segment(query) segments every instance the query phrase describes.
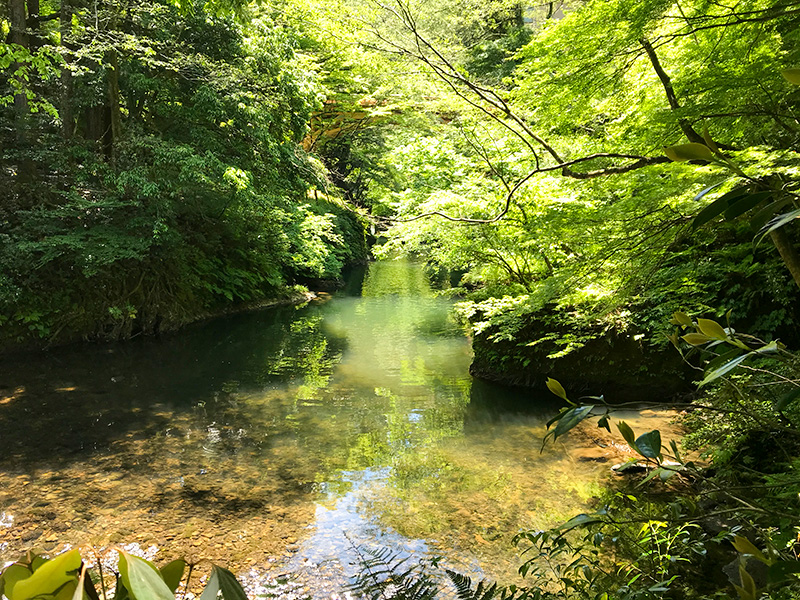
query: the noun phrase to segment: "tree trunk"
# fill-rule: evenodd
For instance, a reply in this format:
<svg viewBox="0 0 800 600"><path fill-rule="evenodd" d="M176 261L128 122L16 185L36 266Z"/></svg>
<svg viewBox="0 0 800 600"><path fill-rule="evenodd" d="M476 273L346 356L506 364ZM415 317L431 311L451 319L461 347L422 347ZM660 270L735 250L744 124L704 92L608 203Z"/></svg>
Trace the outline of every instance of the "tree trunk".
<svg viewBox="0 0 800 600"><path fill-rule="evenodd" d="M106 54L108 93L108 100L110 112L110 152L109 157L112 163L115 163L116 157L117 145L121 137L122 124L120 104L119 69L117 50L111 49Z"/></svg>
<svg viewBox="0 0 800 600"><path fill-rule="evenodd" d="M784 262L791 274L795 283L800 287L800 258L792 242L784 228L780 228L770 232L770 236L774 244L778 250Z"/></svg>
<svg viewBox="0 0 800 600"><path fill-rule="evenodd" d="M40 20L40 4L39 0L27 0L27 16L26 23L27 29L33 33L31 36L29 33L29 48L34 49L39 48L42 44L42 40L39 34Z"/></svg>
<svg viewBox="0 0 800 600"><path fill-rule="evenodd" d="M73 89L72 74L68 64L62 67L60 75L61 91L60 114L62 125L62 136L66 141L72 138L74 127L74 117L72 101ZM61 40L60 45L65 49L61 52L67 62L68 49L72 30L72 8L68 0L62 0L60 11L60 30Z"/></svg>
<svg viewBox="0 0 800 600"><path fill-rule="evenodd" d="M30 145L30 107L26 93L23 91L14 95L15 121L16 134L18 149L21 153L18 164L18 183L23 184L30 183L35 177L36 165L27 153ZM30 51L30 37L27 31L27 14L25 0L10 0L9 12L10 20L10 29L8 37L9 43L16 44ZM20 68L21 64L14 62L11 66L12 72ZM19 192L25 194L24 189Z"/></svg>
<svg viewBox="0 0 800 600"><path fill-rule="evenodd" d="M29 37L27 33L27 28L26 7L25 0L10 0L10 29L8 37L8 42L12 44L17 44L27 49L30 49ZM17 135L24 135L24 128L20 127L19 121L27 119L29 111L27 96L23 93L19 93L14 95L14 102L15 110L18 122ZM12 72L19 68L19 63L14 63L11 67Z"/></svg>

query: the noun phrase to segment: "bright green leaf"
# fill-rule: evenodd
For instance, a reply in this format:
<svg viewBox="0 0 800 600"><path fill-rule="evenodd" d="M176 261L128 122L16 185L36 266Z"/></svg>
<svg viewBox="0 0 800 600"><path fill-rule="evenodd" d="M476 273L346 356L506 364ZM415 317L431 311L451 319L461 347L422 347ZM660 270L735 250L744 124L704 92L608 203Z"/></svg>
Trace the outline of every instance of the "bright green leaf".
<svg viewBox="0 0 800 600"><path fill-rule="evenodd" d="M664 151L668 158L675 162L680 162L692 160L699 160L714 161L714 156L710 148L704 144L694 143L683 144L666 147Z"/></svg>
<svg viewBox="0 0 800 600"><path fill-rule="evenodd" d="M786 80L794 85L800 85L800 68L789 68L781 70L781 74Z"/></svg>
<svg viewBox="0 0 800 600"><path fill-rule="evenodd" d="M565 390L560 382L552 378L547 378L546 385L551 392L561 398L568 401L568 399Z"/></svg>
<svg viewBox="0 0 800 600"><path fill-rule="evenodd" d="M41 596L51 595L70 581L77 581L77 572L81 564L81 558L78 550L71 550L45 562L28 578L17 582L12 592L13 596L9 596L10 600L27 600Z"/></svg>
<svg viewBox="0 0 800 600"><path fill-rule="evenodd" d="M162 578L157 568L149 562L139 557L122 552L119 561L119 571L125 586L135 600L174 600L174 596Z"/></svg>
<svg viewBox="0 0 800 600"><path fill-rule="evenodd" d="M704 335L719 340L726 340L728 336L723 327L713 320L700 318L697 321L698 330Z"/></svg>

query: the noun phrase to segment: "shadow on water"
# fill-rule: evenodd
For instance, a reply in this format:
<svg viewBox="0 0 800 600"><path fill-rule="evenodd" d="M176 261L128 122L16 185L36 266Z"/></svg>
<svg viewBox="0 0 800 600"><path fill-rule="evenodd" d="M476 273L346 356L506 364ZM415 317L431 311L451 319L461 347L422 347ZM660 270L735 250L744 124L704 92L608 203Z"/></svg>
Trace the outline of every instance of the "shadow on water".
<svg viewBox="0 0 800 600"><path fill-rule="evenodd" d="M231 427L228 419L245 417L235 413L232 395L241 388L280 386L304 376L311 367L322 376L329 375L346 348L346 339L324 331L315 310L300 311L289 306L254 314L237 315L202 324L160 340L148 339L100 347L84 345L60 349L45 354L25 357L24 361L8 359L0 367L0 439L3 445L0 467L34 468L42 464L54 467L85 458L93 453L108 451L116 440L135 438L147 439L168 428L176 415L193 420L196 427L208 427L212 422ZM248 423L238 420L236 430L248 429Z"/></svg>

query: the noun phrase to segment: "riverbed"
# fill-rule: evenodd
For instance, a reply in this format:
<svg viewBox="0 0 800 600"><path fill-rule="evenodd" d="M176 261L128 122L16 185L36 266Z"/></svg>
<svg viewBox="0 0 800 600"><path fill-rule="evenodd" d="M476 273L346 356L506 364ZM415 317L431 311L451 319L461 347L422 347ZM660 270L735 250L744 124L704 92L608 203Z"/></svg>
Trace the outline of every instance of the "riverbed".
<svg viewBox="0 0 800 600"><path fill-rule="evenodd" d="M106 346L77 345L33 356L3 359L0 375L0 565L32 547L50 553L81 545L104 551L118 546L135 547L160 562L179 556L211 560L241 574L255 592L259 582L277 582L296 597L333 598L357 569L358 555L386 548L415 560L443 556L441 564L473 576L514 582L520 559L510 540L518 530L546 528L595 504L612 466L627 451L593 429L583 429L541 449L546 422L561 406L557 398L474 380L469 376L470 344L464 329L452 317L450 300L435 295L421 266L387 260L355 275L346 290L300 307L278 307L203 323L173 335ZM669 414L628 415L636 427L663 427Z"/></svg>

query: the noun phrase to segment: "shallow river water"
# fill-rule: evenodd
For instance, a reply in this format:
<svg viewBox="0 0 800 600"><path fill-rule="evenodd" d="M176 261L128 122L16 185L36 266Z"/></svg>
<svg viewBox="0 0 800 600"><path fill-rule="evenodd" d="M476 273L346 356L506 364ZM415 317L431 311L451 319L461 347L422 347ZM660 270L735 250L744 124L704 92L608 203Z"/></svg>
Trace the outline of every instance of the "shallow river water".
<svg viewBox="0 0 800 600"><path fill-rule="evenodd" d="M295 582L279 589L312 598L331 598L354 571L357 553L384 548L415 557L444 556L442 564L474 576L512 581L520 561L509 540L521 528L544 528L587 508L623 450L589 428L540 451L545 421L557 411L559 402L524 391L491 385L469 377L470 342L451 317L451 301L435 297L421 268L406 262L373 263L363 278L357 276L345 292L302 307L284 307L211 321L159 340L139 340L111 346L75 346L32 357L5 360L0 367L0 565L32 547L52 553L76 544L102 549L134 544L160 563L176 556L213 560L244 576L253 592L270 593L264 582ZM641 428L662 415L637 415Z"/></svg>

